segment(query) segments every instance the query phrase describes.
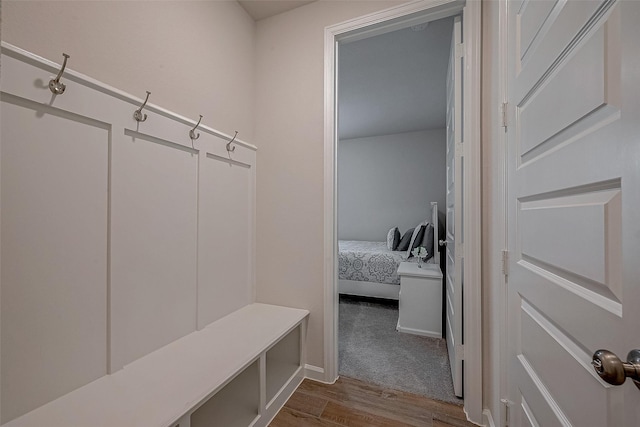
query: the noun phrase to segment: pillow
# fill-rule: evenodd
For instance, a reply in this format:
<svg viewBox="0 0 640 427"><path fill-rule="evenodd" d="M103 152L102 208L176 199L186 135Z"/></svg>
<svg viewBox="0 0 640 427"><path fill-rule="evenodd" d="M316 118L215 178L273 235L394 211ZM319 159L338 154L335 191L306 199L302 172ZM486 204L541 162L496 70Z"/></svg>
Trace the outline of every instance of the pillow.
<svg viewBox="0 0 640 427"><path fill-rule="evenodd" d="M412 244L408 247L409 257L413 256L411 253L414 249L422 245L423 238L426 230L427 226L423 225L419 227L417 234L416 234L414 230L415 238Z"/></svg>
<svg viewBox="0 0 640 427"><path fill-rule="evenodd" d="M418 246L421 246L426 248L428 254L425 260L431 258L434 254L433 242L434 234L434 229L432 224L428 224L425 231L423 238L421 242Z"/></svg>
<svg viewBox="0 0 640 427"><path fill-rule="evenodd" d="M392 227L387 234L387 246L389 250L393 251L397 248L401 238L400 233L398 227Z"/></svg>
<svg viewBox="0 0 640 427"><path fill-rule="evenodd" d="M414 229L408 229L402 237L396 249L398 251L405 251L408 249L411 238L414 231Z"/></svg>
<svg viewBox="0 0 640 427"><path fill-rule="evenodd" d="M428 223L429 222L425 221L421 223L415 228L411 238L409 246L407 248L407 256L408 258L412 256L411 251L421 243L424 235L424 228ZM422 234L421 235L420 233L421 229L422 230ZM419 233L420 237L418 240L418 238ZM416 239L418 243L416 245Z"/></svg>

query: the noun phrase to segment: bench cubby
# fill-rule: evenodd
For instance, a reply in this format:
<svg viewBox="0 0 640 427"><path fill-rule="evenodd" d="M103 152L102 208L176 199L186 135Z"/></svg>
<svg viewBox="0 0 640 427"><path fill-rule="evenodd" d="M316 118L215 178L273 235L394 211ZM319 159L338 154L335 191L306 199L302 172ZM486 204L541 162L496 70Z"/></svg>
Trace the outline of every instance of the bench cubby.
<svg viewBox="0 0 640 427"><path fill-rule="evenodd" d="M245 427L254 422L259 415L260 400L259 367L259 360L256 360L241 372L227 384L191 414L190 419L191 427L210 427L216 425L231 427Z"/></svg>
<svg viewBox="0 0 640 427"><path fill-rule="evenodd" d="M286 385L296 373L301 365L301 358L300 343L302 331L301 327L297 327L266 352L266 401L268 406L278 394Z"/></svg>

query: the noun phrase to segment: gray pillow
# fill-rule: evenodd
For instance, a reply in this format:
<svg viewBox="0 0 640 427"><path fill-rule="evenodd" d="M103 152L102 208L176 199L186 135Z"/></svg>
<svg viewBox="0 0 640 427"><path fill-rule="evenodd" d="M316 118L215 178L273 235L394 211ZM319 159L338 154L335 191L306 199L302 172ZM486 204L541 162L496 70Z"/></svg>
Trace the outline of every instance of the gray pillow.
<svg viewBox="0 0 640 427"><path fill-rule="evenodd" d="M402 237L396 249L398 251L405 251L408 249L414 230L413 228L406 231Z"/></svg>
<svg viewBox="0 0 640 427"><path fill-rule="evenodd" d="M425 259L430 259L434 254L433 242L434 234L434 229L432 224L428 224L425 231L423 238L421 242L418 246L425 247L428 253Z"/></svg>
<svg viewBox="0 0 640 427"><path fill-rule="evenodd" d="M387 245L388 249L392 251L396 250L397 247L400 242L401 236L398 227L392 227L387 234Z"/></svg>
<svg viewBox="0 0 640 427"><path fill-rule="evenodd" d="M416 241L417 240L419 244L422 240L422 236L419 240L418 235L422 229L422 235L424 235L424 232L423 227L427 225L428 223L429 222L425 221L417 225L417 226L414 230L411 238L410 243L407 248L407 256L408 258L412 256L411 252L415 246L414 245Z"/></svg>
<svg viewBox="0 0 640 427"><path fill-rule="evenodd" d="M425 233L427 226L423 225L418 228L415 228L418 230L417 234L414 230L415 239L413 239L413 243L408 249L408 254L409 252L408 258L412 257L413 256L411 252L414 249L418 247L423 246L422 244Z"/></svg>

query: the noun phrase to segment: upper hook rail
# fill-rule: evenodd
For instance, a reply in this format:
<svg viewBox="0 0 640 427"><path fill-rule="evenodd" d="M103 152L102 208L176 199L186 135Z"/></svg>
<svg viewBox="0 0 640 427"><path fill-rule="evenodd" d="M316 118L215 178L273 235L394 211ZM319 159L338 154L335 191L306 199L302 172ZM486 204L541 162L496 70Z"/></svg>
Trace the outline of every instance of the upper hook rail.
<svg viewBox="0 0 640 427"><path fill-rule="evenodd" d="M236 147L235 146L231 147L231 145L235 140L237 136L238 132L239 131L235 131L235 135L234 136L226 145L226 150L229 152L234 152Z"/></svg>
<svg viewBox="0 0 640 427"><path fill-rule="evenodd" d="M142 110L146 105L148 100L151 93L150 91L146 91L146 97L143 103L133 114L134 119L139 122L142 122L146 121L147 117L146 113L142 114Z"/></svg>
<svg viewBox="0 0 640 427"><path fill-rule="evenodd" d="M66 88L66 85L60 81L60 77L61 78L66 67L67 61L70 57L67 53L63 53L64 59L62 66L55 79L51 79L49 83L49 88L51 92L57 95L63 94Z"/></svg>
<svg viewBox="0 0 640 427"><path fill-rule="evenodd" d="M197 123L194 128L189 131L189 135L192 140L196 140L200 137L200 133L196 134L195 130L197 129L203 117L201 114Z"/></svg>

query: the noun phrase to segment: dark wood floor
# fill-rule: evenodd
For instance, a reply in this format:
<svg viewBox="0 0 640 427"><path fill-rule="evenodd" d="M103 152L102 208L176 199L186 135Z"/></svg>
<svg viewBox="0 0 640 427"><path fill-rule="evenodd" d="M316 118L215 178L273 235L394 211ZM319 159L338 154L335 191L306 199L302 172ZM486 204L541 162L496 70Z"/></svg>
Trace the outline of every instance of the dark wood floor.
<svg viewBox="0 0 640 427"><path fill-rule="evenodd" d="M306 379L303 382L271 423L270 427L338 426L361 427L402 427L406 426L425 427L459 427L476 426L467 422L461 406L433 400L417 395L384 388L357 380L341 377L334 385L328 385Z"/></svg>

